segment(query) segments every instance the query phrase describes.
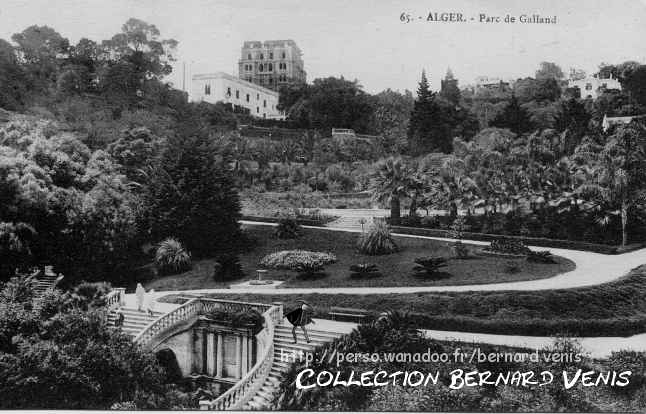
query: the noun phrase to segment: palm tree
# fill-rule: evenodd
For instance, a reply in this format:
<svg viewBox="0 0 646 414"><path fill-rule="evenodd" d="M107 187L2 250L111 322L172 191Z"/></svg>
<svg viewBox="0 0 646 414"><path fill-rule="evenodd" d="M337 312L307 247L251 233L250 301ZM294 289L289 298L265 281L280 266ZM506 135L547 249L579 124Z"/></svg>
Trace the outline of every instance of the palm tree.
<svg viewBox="0 0 646 414"><path fill-rule="evenodd" d="M410 180L412 172L407 166L405 162L402 158L397 158L391 157L380 162L375 166L375 170L371 178L370 188L378 202L390 202L391 218L394 222L400 221L401 213L401 197L408 195Z"/></svg>
<svg viewBox="0 0 646 414"><path fill-rule="evenodd" d="M619 127L614 134L610 136L600 153L587 152L588 162L592 163L593 167L590 171L589 182L581 185L577 188L577 193L589 197L595 198L598 204L611 204L618 205L621 216L622 238L622 247L628 243L628 236L627 232L629 212L634 207L643 202L646 196L646 126L635 121L627 125Z"/></svg>

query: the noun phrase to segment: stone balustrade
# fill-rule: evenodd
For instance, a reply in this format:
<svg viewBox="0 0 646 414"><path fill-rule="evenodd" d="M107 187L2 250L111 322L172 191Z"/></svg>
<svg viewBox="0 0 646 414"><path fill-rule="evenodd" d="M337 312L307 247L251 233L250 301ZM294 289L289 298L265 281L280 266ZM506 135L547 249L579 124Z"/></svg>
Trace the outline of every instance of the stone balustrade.
<svg viewBox="0 0 646 414"><path fill-rule="evenodd" d="M263 330L258 333L257 337L262 347L262 352L253 368L239 381L235 385L213 401L203 400L199 402L201 410L216 410L220 411L229 410L239 410L243 409L245 404L253 397L260 387L265 381L272 367L274 348L273 343L275 326L282 320L282 304L273 304L263 314L265 322ZM254 304L267 308L269 305Z"/></svg>

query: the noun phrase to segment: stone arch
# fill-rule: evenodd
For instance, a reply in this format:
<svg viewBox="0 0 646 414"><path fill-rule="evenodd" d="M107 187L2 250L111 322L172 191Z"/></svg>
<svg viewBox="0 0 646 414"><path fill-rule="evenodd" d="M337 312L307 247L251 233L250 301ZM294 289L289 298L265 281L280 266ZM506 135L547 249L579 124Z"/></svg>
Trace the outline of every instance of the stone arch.
<svg viewBox="0 0 646 414"><path fill-rule="evenodd" d="M175 353L172 349L168 348L164 348L155 352L155 356L158 362L162 367L165 371L167 376L167 380L171 382L176 382L182 379L183 375L178 361Z"/></svg>

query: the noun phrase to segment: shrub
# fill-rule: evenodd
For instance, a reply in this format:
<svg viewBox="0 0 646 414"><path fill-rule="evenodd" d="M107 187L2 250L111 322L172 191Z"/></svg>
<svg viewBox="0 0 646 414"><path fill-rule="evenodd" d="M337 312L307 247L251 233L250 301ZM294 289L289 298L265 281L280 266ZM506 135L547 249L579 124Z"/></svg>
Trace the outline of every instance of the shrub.
<svg viewBox="0 0 646 414"><path fill-rule="evenodd" d="M249 309L231 312L223 309L218 309L216 308L206 315L208 318L229 324L235 327L240 327L248 325L253 325L253 330L256 332L261 330L264 323L264 318L259 312L253 309Z"/></svg>
<svg viewBox="0 0 646 414"><path fill-rule="evenodd" d="M546 250L546 251L528 251L527 261L536 263L555 264L556 262L553 257L550 251Z"/></svg>
<svg viewBox="0 0 646 414"><path fill-rule="evenodd" d="M71 292L68 293L66 299L69 304L84 310L93 309L105 306L106 302L105 299L112 289L111 284L104 282L81 282L73 288Z"/></svg>
<svg viewBox="0 0 646 414"><path fill-rule="evenodd" d="M415 276L422 277L436 277L438 274L440 269L447 266L447 260L442 257L421 257L414 260L416 264L413 270L415 272Z"/></svg>
<svg viewBox="0 0 646 414"><path fill-rule="evenodd" d="M383 275L378 271L377 265L373 264L362 263L362 264L351 265L349 269L351 272L350 277L353 278L361 279L379 277Z"/></svg>
<svg viewBox="0 0 646 414"><path fill-rule="evenodd" d="M368 255L379 255L390 254L395 252L399 249L390 233L389 227L384 222L375 222L366 233L362 233L358 241L358 249L360 253Z"/></svg>
<svg viewBox="0 0 646 414"><path fill-rule="evenodd" d="M287 217L280 219L275 230L275 235L280 239L293 239L298 237L300 233L300 226L294 218Z"/></svg>
<svg viewBox="0 0 646 414"><path fill-rule="evenodd" d="M296 271L304 265L313 265L317 264L321 266L336 262L337 259L335 255L330 253L306 251L302 250L291 250L287 251L282 251L270 254L266 256L261 260L260 265L266 268L281 270L296 270Z"/></svg>
<svg viewBox="0 0 646 414"><path fill-rule="evenodd" d="M297 271L300 278L316 278L324 276L325 274L323 270L324 268L322 264L318 262L305 262L297 265L295 270Z"/></svg>
<svg viewBox="0 0 646 414"><path fill-rule="evenodd" d="M231 253L225 253L218 256L214 265L213 277L215 281L224 282L224 281L236 279L244 275L238 256Z"/></svg>
<svg viewBox="0 0 646 414"><path fill-rule="evenodd" d="M461 242L462 241L457 241L452 246L454 254L455 254L456 258L461 259L467 258L469 255L469 250L466 245Z"/></svg>
<svg viewBox="0 0 646 414"><path fill-rule="evenodd" d="M511 274L515 274L519 272L521 270L517 262L511 261L506 261L504 265L504 269L505 273Z"/></svg>
<svg viewBox="0 0 646 414"><path fill-rule="evenodd" d="M155 256L155 264L160 274L164 275L180 273L191 269L191 255L183 246L179 241L173 238L167 238L158 245Z"/></svg>
<svg viewBox="0 0 646 414"><path fill-rule="evenodd" d="M486 250L499 253L516 254L528 254L531 250L523 244L522 240L503 237L496 239L492 241L489 247L484 249Z"/></svg>
<svg viewBox="0 0 646 414"><path fill-rule="evenodd" d="M465 217L460 216L456 218L453 222L450 227L450 234L452 238L461 239L463 238L463 233L469 231L471 226L468 225Z"/></svg>

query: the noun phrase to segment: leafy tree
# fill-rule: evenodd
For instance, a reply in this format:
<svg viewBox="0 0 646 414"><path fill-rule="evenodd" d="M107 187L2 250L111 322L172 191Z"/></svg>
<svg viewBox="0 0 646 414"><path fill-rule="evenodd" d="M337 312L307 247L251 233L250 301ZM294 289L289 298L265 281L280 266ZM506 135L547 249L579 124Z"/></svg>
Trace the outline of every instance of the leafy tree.
<svg viewBox="0 0 646 414"><path fill-rule="evenodd" d="M546 79L561 80L564 76L562 69L555 63L551 62L541 62L539 68L536 72L535 77L537 80Z"/></svg>
<svg viewBox="0 0 646 414"><path fill-rule="evenodd" d="M627 91L630 97L639 104L646 107L646 65L640 65L632 70L629 75L627 75L623 83L623 85Z"/></svg>
<svg viewBox="0 0 646 414"><path fill-rule="evenodd" d="M523 109L514 95L513 94L511 100L501 113L494 119L491 125L500 128L508 128L513 132L519 134L525 133L531 131L533 127L530 117L526 110Z"/></svg>
<svg viewBox="0 0 646 414"><path fill-rule="evenodd" d="M19 63L13 47L6 41L0 38L0 108L5 108L11 110L18 110L23 106L26 93L29 86L26 76L23 69Z"/></svg>
<svg viewBox="0 0 646 414"><path fill-rule="evenodd" d="M123 169L127 177L132 181L141 183L144 178L143 170L154 158L158 153L161 146L161 139L155 136L146 127L140 127L122 131L121 137L116 141L108 146L108 151Z"/></svg>
<svg viewBox="0 0 646 414"><path fill-rule="evenodd" d="M33 259L30 245L32 244L36 234L35 230L30 226L24 223L10 223L0 222L0 257L2 257L2 263L0 263L0 280L7 280L15 274L16 269L26 270L33 263Z"/></svg>
<svg viewBox="0 0 646 414"><path fill-rule="evenodd" d="M388 89L373 96L374 116L373 132L384 137L384 145L387 151L395 153L401 153L405 150L406 144L405 140L412 110L414 106L414 99L411 92L407 90L402 93Z"/></svg>
<svg viewBox="0 0 646 414"><path fill-rule="evenodd" d="M32 120L13 120L0 129L4 145L0 146L0 185L3 189L3 202L0 208L0 221L12 223L24 223L32 227L38 235L30 245L35 264L52 264L70 280L79 277L90 277L102 278L131 263L138 232L138 216L137 199L133 194L125 177L117 172L117 167L104 151L92 152L72 134L59 132L52 123Z"/></svg>
<svg viewBox="0 0 646 414"><path fill-rule="evenodd" d="M369 97L363 90L358 81L349 81L343 78L328 77L314 80L313 84L305 88L305 95L292 105L288 115L290 119L294 120L302 126L327 131L333 128L349 128L359 132L365 132L370 130L373 109Z"/></svg>
<svg viewBox="0 0 646 414"><path fill-rule="evenodd" d="M106 311L99 307L89 307L80 303L71 296L55 291L42 298L40 307L32 307L33 293L26 279L14 279L0 287L0 391L4 397L0 400L0 409L107 409L116 403L132 401L134 406L140 408L156 408L148 401L155 401L159 408L164 408L165 394L174 392L174 388L166 384L166 374L152 355L135 344L128 336L106 326ZM86 297L90 304L97 298L82 295L77 298ZM190 407L187 400L186 408Z"/></svg>
<svg viewBox="0 0 646 414"><path fill-rule="evenodd" d="M158 79L171 73L172 69L171 63L175 61L174 52L178 42L173 39L159 39L160 33L156 26L131 17L122 27L121 33L116 34L109 40L104 41L102 45L108 52L113 54L116 61L129 64L132 68L138 79Z"/></svg>
<svg viewBox="0 0 646 414"><path fill-rule="evenodd" d="M173 234L196 256L212 255L218 251L226 251L240 245L240 230L238 222L240 218L240 205L239 198L225 160L218 155L218 149L210 138L199 132L188 131L189 135L172 138L150 172L146 193L149 229L154 240L161 240Z"/></svg>
<svg viewBox="0 0 646 414"><path fill-rule="evenodd" d="M69 50L69 41L52 28L47 26L41 26L33 25L18 33L12 35L12 39L17 45L18 57L23 64L27 73L36 84L38 86L43 88L56 79L59 63L67 54Z"/></svg>

